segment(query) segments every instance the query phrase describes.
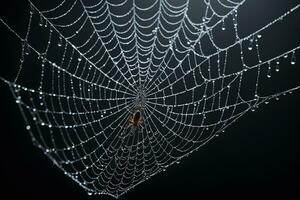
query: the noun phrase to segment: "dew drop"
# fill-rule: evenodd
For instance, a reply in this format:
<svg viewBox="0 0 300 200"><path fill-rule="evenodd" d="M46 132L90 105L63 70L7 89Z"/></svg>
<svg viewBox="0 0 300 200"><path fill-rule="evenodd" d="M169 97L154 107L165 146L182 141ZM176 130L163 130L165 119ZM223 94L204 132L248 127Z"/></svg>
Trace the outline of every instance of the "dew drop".
<svg viewBox="0 0 300 200"><path fill-rule="evenodd" d="M57 47L61 47L62 45L62 37L60 35L59 40L59 41L57 45L59 46Z"/></svg>
<svg viewBox="0 0 300 200"><path fill-rule="evenodd" d="M222 28L220 28L224 31L226 29L225 26L225 22L226 21L222 20Z"/></svg>
<svg viewBox="0 0 300 200"><path fill-rule="evenodd" d="M270 62L269 65L267 73L267 78L271 78L271 68L270 64L271 66Z"/></svg>
<svg viewBox="0 0 300 200"><path fill-rule="evenodd" d="M25 54L28 55L30 54L31 50L29 45L27 43L24 48Z"/></svg>
<svg viewBox="0 0 300 200"><path fill-rule="evenodd" d="M291 59L291 65L295 65L296 63L296 59L295 52L293 52Z"/></svg>
<svg viewBox="0 0 300 200"><path fill-rule="evenodd" d="M248 47L248 50L251 51L253 50L253 44L251 42Z"/></svg>
<svg viewBox="0 0 300 200"><path fill-rule="evenodd" d="M43 26L43 19L41 15L40 17L39 26Z"/></svg>
<svg viewBox="0 0 300 200"><path fill-rule="evenodd" d="M278 61L276 62L275 71L278 72L280 71L280 62Z"/></svg>

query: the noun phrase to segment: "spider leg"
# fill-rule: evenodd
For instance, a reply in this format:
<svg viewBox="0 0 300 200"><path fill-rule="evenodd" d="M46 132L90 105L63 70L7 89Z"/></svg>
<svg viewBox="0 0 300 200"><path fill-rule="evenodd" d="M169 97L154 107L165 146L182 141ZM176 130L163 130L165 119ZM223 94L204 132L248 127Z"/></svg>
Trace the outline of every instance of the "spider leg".
<svg viewBox="0 0 300 200"><path fill-rule="evenodd" d="M138 128L138 132L141 133L143 132L141 131L145 128L140 124Z"/></svg>
<svg viewBox="0 0 300 200"><path fill-rule="evenodd" d="M143 129L144 129L144 127L141 123L140 128Z"/></svg>

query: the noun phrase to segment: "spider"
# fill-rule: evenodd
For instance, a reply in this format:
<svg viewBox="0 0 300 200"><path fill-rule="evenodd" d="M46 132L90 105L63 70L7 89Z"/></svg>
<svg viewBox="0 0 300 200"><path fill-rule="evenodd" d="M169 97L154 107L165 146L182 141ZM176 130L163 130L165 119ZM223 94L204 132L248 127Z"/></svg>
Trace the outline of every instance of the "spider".
<svg viewBox="0 0 300 200"><path fill-rule="evenodd" d="M137 107L134 111L129 117L128 122L128 127L126 128L130 128L130 132L133 133L137 131L137 130L139 131L142 127L143 129L142 124L144 123L144 119L142 114L142 110L143 110L141 106L139 107Z"/></svg>

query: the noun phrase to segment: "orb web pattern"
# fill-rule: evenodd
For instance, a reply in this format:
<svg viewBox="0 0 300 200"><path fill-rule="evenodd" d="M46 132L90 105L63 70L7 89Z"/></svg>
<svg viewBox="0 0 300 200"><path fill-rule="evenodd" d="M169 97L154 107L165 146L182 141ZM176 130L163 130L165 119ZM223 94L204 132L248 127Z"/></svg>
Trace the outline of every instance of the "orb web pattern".
<svg viewBox="0 0 300 200"><path fill-rule="evenodd" d="M280 66L281 62L289 63L292 67L296 65L296 54L300 47L296 45L270 57L262 57L264 34L279 24L283 24L299 12L299 4L250 34L243 36L239 33L239 9L245 5L245 0L236 1L226 0L204 0L197 3L201 12L197 13L197 18L201 21L197 22L188 14L194 1L188 0L175 3L169 0L155 0L144 2L136 0L115 1L111 0L78 0L64 1L48 10L41 10L38 5L28 1L28 15L26 35L23 37L1 18L1 25L7 28L18 40L21 45L20 64L14 80L2 79L10 88L22 114L33 143L45 153L64 173L75 181L90 194L108 194L116 198L158 173L192 153L223 132L225 128L249 111L254 111L262 104L298 89L299 86L280 90L261 91L261 82L272 78L274 74L281 72ZM140 127L133 129L127 124L129 119L138 107L144 120Z"/></svg>

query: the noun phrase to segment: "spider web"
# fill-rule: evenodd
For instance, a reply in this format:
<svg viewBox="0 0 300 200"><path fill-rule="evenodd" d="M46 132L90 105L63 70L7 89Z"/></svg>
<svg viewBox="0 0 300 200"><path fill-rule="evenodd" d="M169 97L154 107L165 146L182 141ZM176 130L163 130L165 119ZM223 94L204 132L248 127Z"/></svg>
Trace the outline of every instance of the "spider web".
<svg viewBox="0 0 300 200"><path fill-rule="evenodd" d="M134 0L118 1L107 0L93 1L76 0L72 1L64 0L54 8L42 11L29 0L29 15L26 34L23 38L0 17L1 23L5 26L19 39L22 48L18 73L13 81L0 78L8 84L25 120L26 126L34 144L42 150L64 173L75 181L90 194L107 194L117 198L144 181L197 150L215 137L224 132L225 128L249 111L254 111L262 104L298 89L299 86L287 89L264 92L260 90L262 81L272 78L273 74L280 71L280 62L287 62L291 65L296 65L296 52L300 46L296 46L281 53L267 58L261 56L263 50L260 44L264 39L263 34L278 24L285 23L290 15L294 15L299 8L299 4L259 29L245 36L239 35L238 10L246 1L233 2L229 0L201 1L198 6L204 9L196 15L201 20L197 23L188 13L193 2L188 0L176 3L166 0L157 0L142 2ZM142 107L141 111L144 121L133 133L127 121L137 107ZM29 75L28 68L36 72Z"/></svg>

